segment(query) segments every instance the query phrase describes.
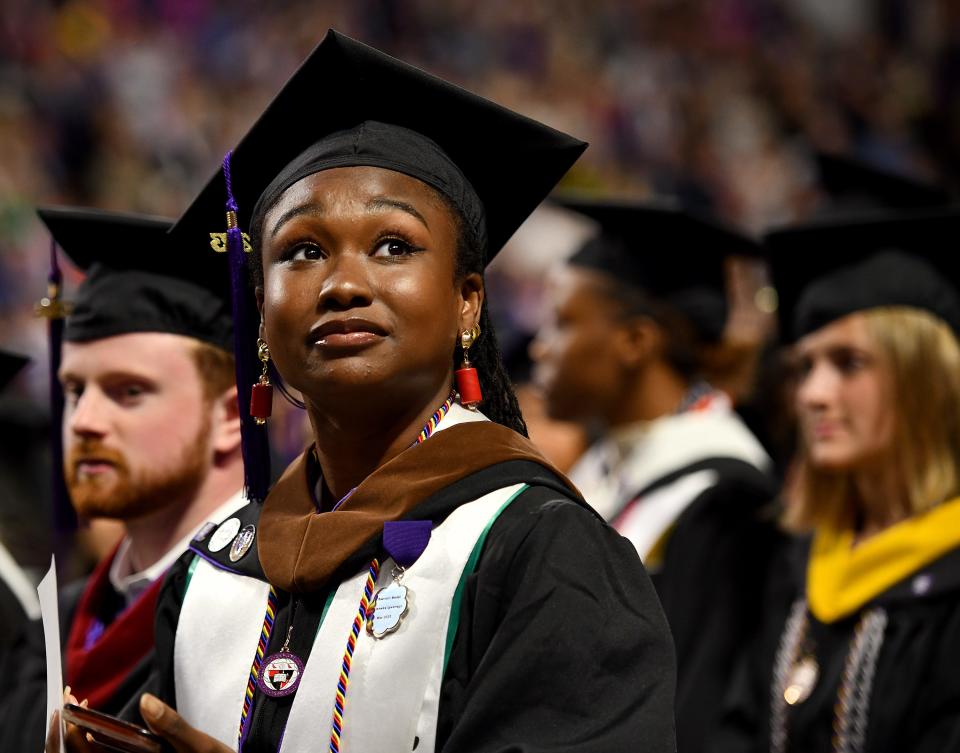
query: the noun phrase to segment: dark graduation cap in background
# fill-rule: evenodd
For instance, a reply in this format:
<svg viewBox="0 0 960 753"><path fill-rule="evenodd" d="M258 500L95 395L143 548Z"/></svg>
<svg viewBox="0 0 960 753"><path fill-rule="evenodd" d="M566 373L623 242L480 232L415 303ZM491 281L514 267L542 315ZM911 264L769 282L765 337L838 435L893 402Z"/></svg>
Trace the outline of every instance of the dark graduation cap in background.
<svg viewBox="0 0 960 753"><path fill-rule="evenodd" d="M837 319L857 311L884 306L906 306L927 310L943 320L960 336L960 256L954 247L960 234L960 208L862 215L845 219L825 220L779 229L768 233L764 240L778 297L781 337L789 343Z"/></svg>
<svg viewBox="0 0 960 753"><path fill-rule="evenodd" d="M260 369L256 354L258 316L248 287L242 230L249 230L259 200L268 204L304 176L335 167L374 166L404 173L433 187L455 206L490 260L549 192L584 150L587 144L520 115L334 31L330 30L225 160L222 171L215 174L170 232L186 243L202 243L223 230L226 212L226 245L230 256L236 330L237 379L242 408L249 404L251 391ZM266 494L264 432L243 410L243 441L248 493L257 500Z"/></svg>
<svg viewBox="0 0 960 753"><path fill-rule="evenodd" d="M820 188L824 196L824 203L817 212L818 216L825 217L883 209L916 209L942 207L951 201L950 193L940 186L897 172L875 166L853 156L835 153L818 152L815 156Z"/></svg>
<svg viewBox="0 0 960 753"><path fill-rule="evenodd" d="M168 219L87 209L60 207L43 207L36 211L56 242L74 264L87 274L73 298L63 333L64 340L80 342L135 332L163 332L186 336L232 351L233 344L228 265L225 253L214 254L208 242L176 242L168 233L174 221Z"/></svg>
<svg viewBox="0 0 960 753"><path fill-rule="evenodd" d="M0 349L0 392L4 389L29 362L29 358L4 350Z"/></svg>
<svg viewBox="0 0 960 753"><path fill-rule="evenodd" d="M567 196L553 198L559 205L588 217L599 225L599 233L588 241L568 260L569 264L602 271L656 299L663 301L687 317L705 342L716 342L721 339L727 317L725 262L731 256L758 256L761 248L754 240L714 220L693 213L665 200L654 203L611 200L596 200Z"/></svg>
<svg viewBox="0 0 960 753"><path fill-rule="evenodd" d="M514 112L343 35L331 30L303 63L231 153L230 169L240 228L248 231L252 212L261 194L282 174L295 183L296 174L315 172L318 160L330 167L368 165L384 167L411 175L448 194L463 191L454 172L459 171L480 200L485 216L488 257L495 255L587 147L585 143ZM223 174L218 172L179 221L174 232L208 233L222 229L227 192ZM320 149L305 153L320 140L369 122L371 126L330 141ZM429 141L448 157L453 168L431 153ZM410 130L415 135L381 127L385 124ZM297 165L286 169L300 155Z"/></svg>

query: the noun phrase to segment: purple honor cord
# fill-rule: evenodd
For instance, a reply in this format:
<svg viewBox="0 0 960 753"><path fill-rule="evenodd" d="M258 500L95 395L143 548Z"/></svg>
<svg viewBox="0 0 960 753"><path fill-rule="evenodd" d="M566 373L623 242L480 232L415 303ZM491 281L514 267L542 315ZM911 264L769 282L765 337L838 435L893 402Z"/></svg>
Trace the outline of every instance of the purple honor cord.
<svg viewBox="0 0 960 753"><path fill-rule="evenodd" d="M354 493L358 487L354 487L348 492L331 508L331 512L338 510Z"/></svg>

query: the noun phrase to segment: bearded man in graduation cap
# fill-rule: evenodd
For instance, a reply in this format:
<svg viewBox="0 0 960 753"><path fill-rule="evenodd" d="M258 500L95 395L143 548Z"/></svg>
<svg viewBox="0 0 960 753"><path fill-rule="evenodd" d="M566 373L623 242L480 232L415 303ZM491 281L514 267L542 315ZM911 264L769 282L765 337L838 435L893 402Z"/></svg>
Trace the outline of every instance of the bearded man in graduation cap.
<svg viewBox="0 0 960 753"><path fill-rule="evenodd" d="M37 211L59 246L86 275L65 321L59 377L65 397L62 430L65 482L80 519L108 518L122 522L126 535L86 581L66 586L61 595L61 633L65 642L64 679L79 699L87 699L91 708L114 714L137 700L150 672L153 653L154 610L163 575L205 523L216 523L244 504L239 414L235 382L227 261L206 244L194 249L173 244L167 232L172 222L163 219L66 208L44 208Z"/></svg>

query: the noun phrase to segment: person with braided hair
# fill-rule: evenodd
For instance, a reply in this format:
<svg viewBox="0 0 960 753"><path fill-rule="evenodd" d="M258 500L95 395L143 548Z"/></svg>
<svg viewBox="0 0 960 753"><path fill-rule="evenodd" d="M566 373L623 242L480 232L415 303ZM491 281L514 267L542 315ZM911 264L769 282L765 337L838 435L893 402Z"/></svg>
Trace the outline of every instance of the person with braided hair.
<svg viewBox="0 0 960 753"><path fill-rule="evenodd" d="M718 724L723 691L740 652L748 645L763 608L761 598L767 566L780 544L769 510L777 489L767 452L734 411L729 396L709 383L711 353L721 347L728 316L725 269L734 257L757 257L760 249L754 240L714 219L666 201L563 196L558 203L595 222L598 230L569 258L552 270L548 282L549 316L531 346L535 380L542 389L550 416L592 427L596 438L569 473L589 504L635 547L655 586L673 635L678 669L676 701L677 737L679 753L703 753Z"/></svg>
<svg viewBox="0 0 960 753"><path fill-rule="evenodd" d="M823 220L770 233L766 240L780 302L780 327L795 360L795 398L800 448L786 498L785 524L803 535L771 584L760 635L731 683L724 724L711 749L728 753L943 753L960 750L960 523L960 273L954 250L943 242L960 232L960 213L955 209L926 209Z"/></svg>
<svg viewBox="0 0 960 753"><path fill-rule="evenodd" d="M268 414L267 383L279 378L303 396L315 439L264 497L198 538L165 581L158 608L156 693L141 698L142 721L179 751L501 752L600 753L638 749L655 753L674 752L674 663L669 631L654 591L632 546L611 529L530 443L486 313L483 268L585 149L584 144L331 31L261 117L172 232L202 235L228 207L228 253L244 261L240 229L249 229L264 374L252 392L251 410L261 419ZM79 727L69 727L69 749L89 747Z"/></svg>

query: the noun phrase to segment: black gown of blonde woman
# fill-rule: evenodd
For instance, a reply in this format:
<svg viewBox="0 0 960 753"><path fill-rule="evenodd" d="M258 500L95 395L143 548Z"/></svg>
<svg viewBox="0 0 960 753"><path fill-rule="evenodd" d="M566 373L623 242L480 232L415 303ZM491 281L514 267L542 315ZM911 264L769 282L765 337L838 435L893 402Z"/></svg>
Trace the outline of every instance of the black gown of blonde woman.
<svg viewBox="0 0 960 753"><path fill-rule="evenodd" d="M859 542L855 531L820 525L811 539L800 540L773 572L760 637L734 676L726 705L725 724L712 749L726 753L901 753L935 753L960 750L960 525L960 498L944 500ZM929 312L960 333L960 294L955 253L943 241L960 233L960 213L954 210L927 210L902 214L830 220L773 233L768 239L781 308L781 328L787 337L799 338L852 313L883 307L907 307ZM905 388L925 390L922 383Z"/></svg>
<svg viewBox="0 0 960 753"><path fill-rule="evenodd" d="M712 750L733 753L796 751L838 751L936 753L960 750L960 627L960 538L953 533L954 546L930 564L904 572L892 582L865 583L847 579L848 587L863 590L842 614L815 615L807 611L806 581L809 558L806 541L798 546L789 561L789 586L778 588L768 600L766 626L749 661L738 669L729 698L724 731ZM791 705L786 700L792 668L808 656L816 662L817 676L808 697ZM854 564L848 561L845 566L824 565L824 585L846 579ZM898 549L900 534L892 529L887 540L877 542L877 548ZM960 500L945 505L955 527L960 509Z"/></svg>

